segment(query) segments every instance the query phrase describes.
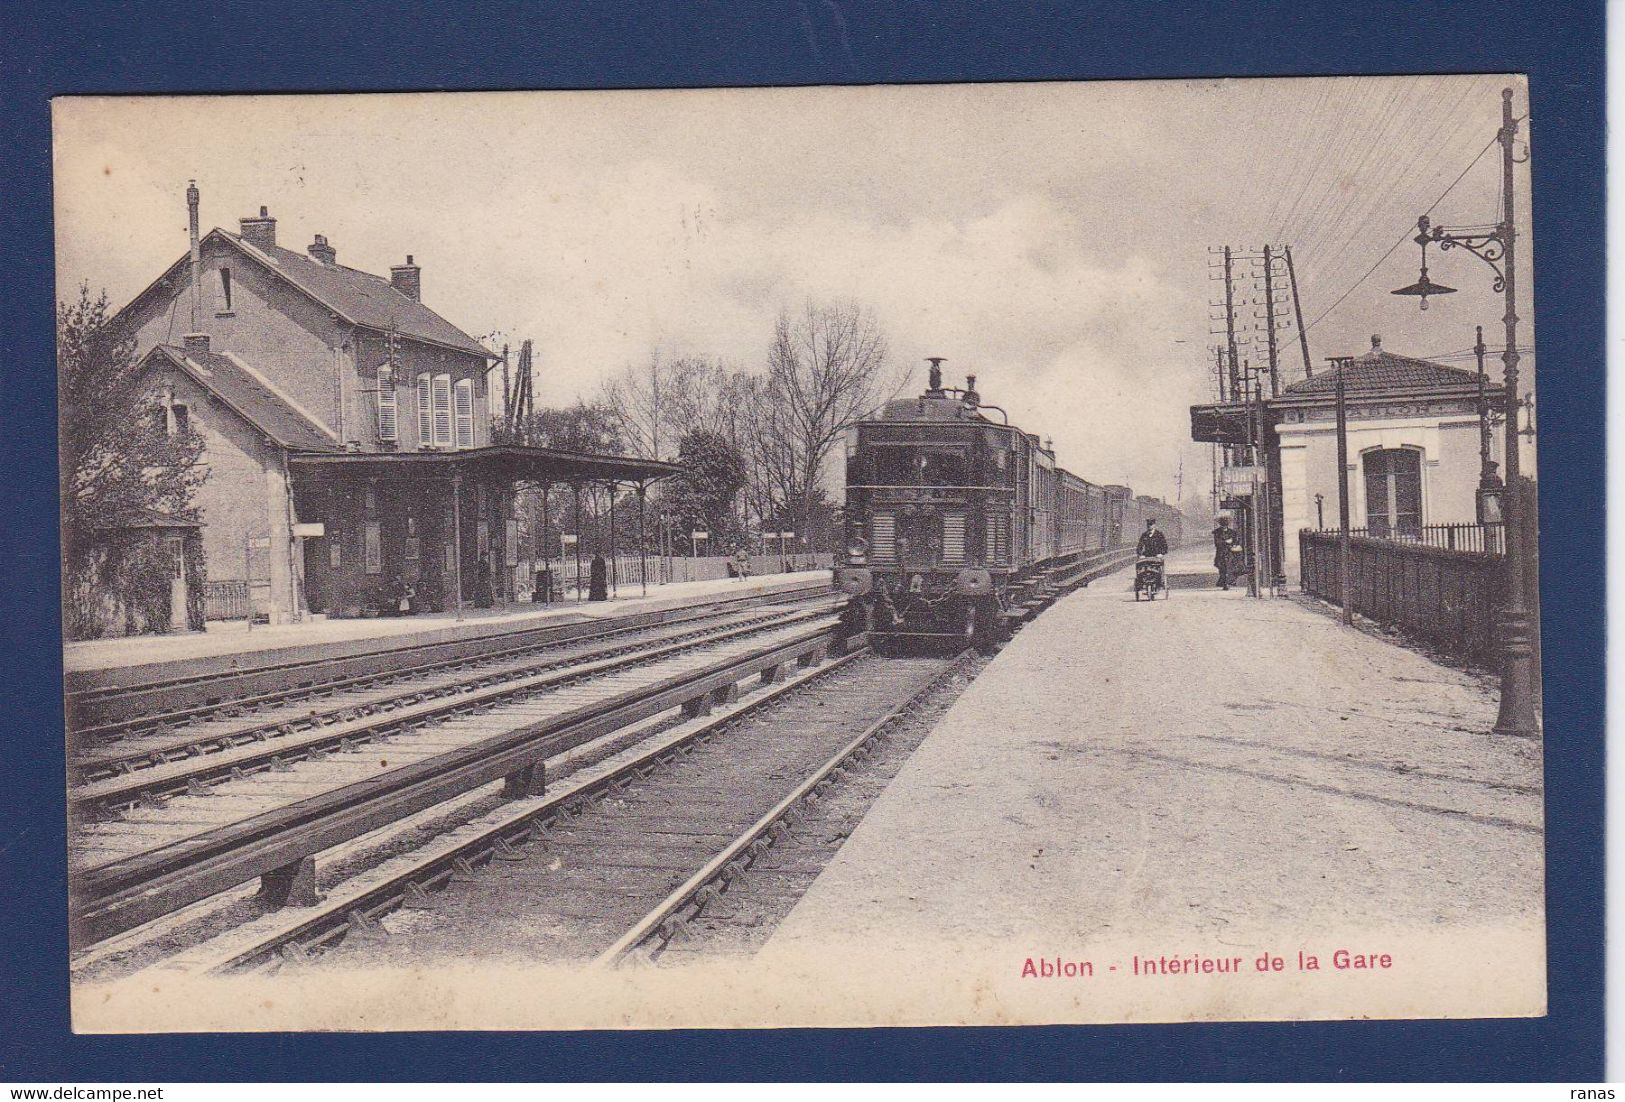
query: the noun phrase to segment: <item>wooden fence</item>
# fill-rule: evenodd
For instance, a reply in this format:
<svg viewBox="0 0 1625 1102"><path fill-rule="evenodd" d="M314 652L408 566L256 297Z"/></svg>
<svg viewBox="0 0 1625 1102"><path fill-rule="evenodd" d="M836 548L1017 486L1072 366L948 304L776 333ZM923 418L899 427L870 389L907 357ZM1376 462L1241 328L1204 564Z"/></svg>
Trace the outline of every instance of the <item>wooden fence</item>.
<svg viewBox="0 0 1625 1102"><path fill-rule="evenodd" d="M1496 620L1503 606L1507 582L1505 556L1489 552L1449 550L1420 544L1351 536L1350 573L1353 611L1475 665L1493 666L1496 653ZM1339 539L1337 532L1305 530L1300 533L1301 583L1304 591L1335 604L1341 604Z"/></svg>
<svg viewBox="0 0 1625 1102"><path fill-rule="evenodd" d="M1355 612L1467 662L1487 668L1498 666L1498 622L1509 582L1504 533L1499 525L1434 526L1444 537L1422 541L1411 538L1372 538L1360 530L1350 530L1351 603ZM1538 483L1526 478L1520 480L1525 595L1535 651L1537 700L1541 692ZM1338 531L1306 529L1300 533L1300 581L1305 592L1336 604L1340 603Z"/></svg>

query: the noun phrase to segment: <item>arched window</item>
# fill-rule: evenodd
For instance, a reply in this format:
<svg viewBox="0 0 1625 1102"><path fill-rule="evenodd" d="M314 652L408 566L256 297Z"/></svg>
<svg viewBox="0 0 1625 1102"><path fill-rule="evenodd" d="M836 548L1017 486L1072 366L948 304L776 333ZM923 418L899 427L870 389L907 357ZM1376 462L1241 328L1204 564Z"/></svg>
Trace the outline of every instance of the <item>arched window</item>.
<svg viewBox="0 0 1625 1102"><path fill-rule="evenodd" d="M1367 528L1375 538L1420 537L1422 524L1421 453L1415 448L1369 450L1362 456L1366 495Z"/></svg>

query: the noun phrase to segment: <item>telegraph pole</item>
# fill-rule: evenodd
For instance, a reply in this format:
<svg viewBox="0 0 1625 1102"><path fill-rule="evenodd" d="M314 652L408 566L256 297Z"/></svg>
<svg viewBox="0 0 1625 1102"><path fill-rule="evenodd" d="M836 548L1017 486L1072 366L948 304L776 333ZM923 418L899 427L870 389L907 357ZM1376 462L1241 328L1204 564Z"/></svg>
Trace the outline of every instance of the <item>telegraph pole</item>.
<svg viewBox="0 0 1625 1102"><path fill-rule="evenodd" d="M1273 259L1271 247L1266 244L1263 248L1263 257L1267 350L1272 398L1279 396L1279 378L1275 324L1275 302L1273 296Z"/></svg>
<svg viewBox="0 0 1625 1102"><path fill-rule="evenodd" d="M512 401L510 385L509 346L505 341L502 348L501 365L502 375L504 419L507 423L507 427L511 430L513 421L512 412Z"/></svg>
<svg viewBox="0 0 1625 1102"><path fill-rule="evenodd" d="M1297 284L1290 245L1284 247L1287 271L1291 288L1293 305L1306 378L1312 377L1312 367Z"/></svg>
<svg viewBox="0 0 1625 1102"><path fill-rule="evenodd" d="M1223 251L1223 266L1225 289L1225 300L1227 347L1229 358L1229 377L1232 400L1241 387L1238 366L1239 361L1235 331L1232 267L1232 249L1227 245Z"/></svg>

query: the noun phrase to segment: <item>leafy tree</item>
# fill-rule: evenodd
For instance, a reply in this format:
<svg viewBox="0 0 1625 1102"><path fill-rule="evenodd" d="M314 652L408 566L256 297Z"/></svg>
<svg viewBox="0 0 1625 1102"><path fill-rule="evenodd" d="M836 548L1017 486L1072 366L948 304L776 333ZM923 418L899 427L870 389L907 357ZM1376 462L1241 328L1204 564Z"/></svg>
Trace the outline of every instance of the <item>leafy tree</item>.
<svg viewBox="0 0 1625 1102"><path fill-rule="evenodd" d="M710 550L718 553L741 537L735 510L735 500L747 481L746 464L738 450L721 434L697 428L685 435L680 442L677 461L685 470L672 481L669 500L673 518L682 533L701 528L710 533Z"/></svg>
<svg viewBox="0 0 1625 1102"><path fill-rule="evenodd" d="M83 285L76 303L59 302L57 320L59 387L59 481L63 566L63 624L69 639L89 638L122 628L125 634L168 631L172 620L170 576L174 559L148 528L96 529L99 524L147 521L155 513L182 519L196 519L191 506L196 491L207 476L201 435L187 425L174 425L156 389L141 379L133 341L111 327L106 293L94 299ZM185 618L195 628L202 628L204 565L196 532L185 536L189 604Z"/></svg>
<svg viewBox="0 0 1625 1102"><path fill-rule="evenodd" d="M544 447L577 452L600 454L617 454L623 449L623 441L614 412L602 403L578 401L573 407L541 408L532 415L528 436L530 442Z"/></svg>
<svg viewBox="0 0 1625 1102"><path fill-rule="evenodd" d="M111 329L106 293L92 300L87 285L81 287L77 303L59 303L57 323L59 386L59 471L64 551L70 556L80 550L94 523L148 511L190 517L194 494L206 477L201 436L189 426L171 427L161 396L140 379L133 340Z"/></svg>

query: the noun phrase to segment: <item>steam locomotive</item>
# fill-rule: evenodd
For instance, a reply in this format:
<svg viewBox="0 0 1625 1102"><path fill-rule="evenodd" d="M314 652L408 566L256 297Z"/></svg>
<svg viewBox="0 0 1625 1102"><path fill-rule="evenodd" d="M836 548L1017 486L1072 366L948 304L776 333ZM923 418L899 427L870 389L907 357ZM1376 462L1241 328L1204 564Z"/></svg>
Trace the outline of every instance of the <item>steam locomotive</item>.
<svg viewBox="0 0 1625 1102"><path fill-rule="evenodd" d="M1092 484L1056 466L1053 450L1009 423L1003 409L982 403L972 374L963 389L942 386L941 358L932 358L927 390L920 397L890 401L875 418L853 425L846 440L846 546L836 568L836 586L852 597L846 610L853 630L865 630L882 654L912 640L960 640L984 647L1002 639L1034 593L1057 579L1073 578L1114 551L1132 547L1147 517L1155 517L1173 547L1182 538L1180 513L1158 499L1135 496L1129 487Z"/></svg>

